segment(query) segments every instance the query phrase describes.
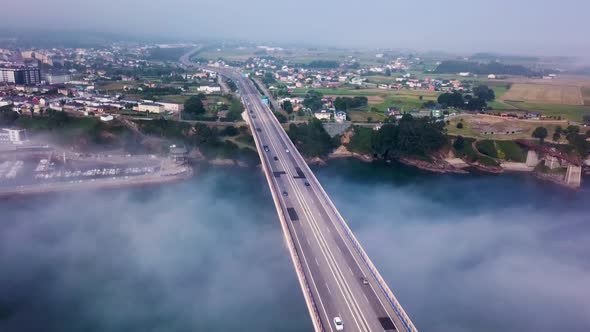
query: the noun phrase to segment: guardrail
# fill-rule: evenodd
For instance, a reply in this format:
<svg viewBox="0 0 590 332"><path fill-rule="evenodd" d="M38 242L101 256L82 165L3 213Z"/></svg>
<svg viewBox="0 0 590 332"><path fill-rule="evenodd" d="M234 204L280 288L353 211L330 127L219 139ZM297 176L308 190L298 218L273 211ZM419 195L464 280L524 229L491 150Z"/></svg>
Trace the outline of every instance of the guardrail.
<svg viewBox="0 0 590 332"><path fill-rule="evenodd" d="M333 203L329 198L327 194L315 176L313 176L314 181L323 194L323 198L324 200L332 210L337 217L345 233L355 248L355 249L371 273L378 282L382 291L400 318L405 327L408 332L418 332L418 331L392 292L387 285L387 284L378 271L366 253Z"/></svg>

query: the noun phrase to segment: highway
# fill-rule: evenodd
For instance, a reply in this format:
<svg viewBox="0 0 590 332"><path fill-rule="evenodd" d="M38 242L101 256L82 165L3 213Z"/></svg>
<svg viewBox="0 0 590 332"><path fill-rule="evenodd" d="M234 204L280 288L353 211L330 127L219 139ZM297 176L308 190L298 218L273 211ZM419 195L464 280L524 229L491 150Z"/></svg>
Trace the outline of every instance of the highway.
<svg viewBox="0 0 590 332"><path fill-rule="evenodd" d="M263 102L260 94L250 79L243 77L237 70L226 67L206 67L234 80L237 84L266 176L281 223L289 251L316 331L336 331L335 317L341 318L344 331L417 331L413 324L354 236L344 220L270 109Z"/></svg>

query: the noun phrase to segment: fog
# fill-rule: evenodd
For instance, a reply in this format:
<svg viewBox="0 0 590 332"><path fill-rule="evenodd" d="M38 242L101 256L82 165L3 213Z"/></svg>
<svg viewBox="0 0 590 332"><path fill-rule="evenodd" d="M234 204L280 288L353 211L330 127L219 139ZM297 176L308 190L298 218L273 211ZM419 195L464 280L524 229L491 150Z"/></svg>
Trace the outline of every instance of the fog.
<svg viewBox="0 0 590 332"><path fill-rule="evenodd" d="M422 50L440 50L454 52L492 51L496 52L549 55L586 55L590 48L585 31L586 15L590 9L590 2L579 0L521 0L517 1L499 0L486 2L463 0L441 1L434 0L412 1L371 0L359 2L328 0L273 1L267 0L248 1L230 0L221 2L200 0L190 1L185 0L153 1L127 0L123 1L107 0L81 3L73 0L56 0L49 5L43 0L18 1L8 0L2 3L3 11L10 14L4 16L0 26L18 28L87 30L167 37L194 38L234 38L252 40L354 47L412 48Z"/></svg>
<svg viewBox="0 0 590 332"><path fill-rule="evenodd" d="M0 331L8 331L226 331L234 329L249 331L292 331L311 330L311 325L266 184L258 169L218 170L201 171L195 180L172 186L91 193L66 194L1 202L0 242ZM556 330L587 331L590 326L590 262L587 190L574 193L524 177L453 177L424 175L401 168L385 168L342 162L318 170L319 178L421 331L552 331Z"/></svg>

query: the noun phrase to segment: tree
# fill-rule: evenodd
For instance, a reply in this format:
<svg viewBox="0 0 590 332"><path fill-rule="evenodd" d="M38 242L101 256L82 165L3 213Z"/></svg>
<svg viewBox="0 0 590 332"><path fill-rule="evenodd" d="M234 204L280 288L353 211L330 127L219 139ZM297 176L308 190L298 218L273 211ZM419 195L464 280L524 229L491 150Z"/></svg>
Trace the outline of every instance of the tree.
<svg viewBox="0 0 590 332"><path fill-rule="evenodd" d="M288 119L287 118L285 115L279 112L273 112L275 116L281 124L282 123L286 123Z"/></svg>
<svg viewBox="0 0 590 332"><path fill-rule="evenodd" d="M457 92L452 92L454 93L444 93L439 96L437 100L439 104L440 104L445 108L451 107L458 108L462 108L465 106L465 102L463 97L461 93Z"/></svg>
<svg viewBox="0 0 590 332"><path fill-rule="evenodd" d="M483 85L482 85L475 87L473 90L473 94L478 98L482 100L487 102L495 99L495 92L487 86Z"/></svg>
<svg viewBox="0 0 590 332"><path fill-rule="evenodd" d="M285 100L282 104L282 108L289 114L293 113L293 108L292 104L290 100Z"/></svg>
<svg viewBox="0 0 590 332"><path fill-rule="evenodd" d="M543 143L545 138L548 136L548 132L546 128L544 127L537 127L533 132L531 137L538 138L541 144Z"/></svg>
<svg viewBox="0 0 590 332"><path fill-rule="evenodd" d="M477 97L478 98L471 98L465 106L466 109L473 111L481 110L485 109L487 105L485 101L486 100L481 99Z"/></svg>
<svg viewBox="0 0 590 332"><path fill-rule="evenodd" d="M457 137L453 143L453 146L455 150L459 151L463 149L464 147L465 141L463 137L464 136L457 136Z"/></svg>
<svg viewBox="0 0 590 332"><path fill-rule="evenodd" d="M463 129L464 127L463 123L462 122L458 122L460 123L457 123L456 128L459 129Z"/></svg>
<svg viewBox="0 0 590 332"><path fill-rule="evenodd" d="M585 114L584 116L583 114L583 119L584 123L590 124L590 114Z"/></svg>
<svg viewBox="0 0 590 332"><path fill-rule="evenodd" d="M311 91L308 91L303 102L303 105L308 108L309 108L313 111L317 111L321 109L322 109L323 105L322 100L323 95L320 93L314 90L309 90Z"/></svg>
<svg viewBox="0 0 590 332"><path fill-rule="evenodd" d="M188 99L185 102L184 106L183 117L191 119L194 119L196 116L204 114L206 111L203 104L202 99L203 97L199 95L200 96L192 96Z"/></svg>
<svg viewBox="0 0 590 332"><path fill-rule="evenodd" d="M555 129L554 133L552 137L553 141L558 142L560 141L561 137L561 135L563 131L561 126L557 126Z"/></svg>

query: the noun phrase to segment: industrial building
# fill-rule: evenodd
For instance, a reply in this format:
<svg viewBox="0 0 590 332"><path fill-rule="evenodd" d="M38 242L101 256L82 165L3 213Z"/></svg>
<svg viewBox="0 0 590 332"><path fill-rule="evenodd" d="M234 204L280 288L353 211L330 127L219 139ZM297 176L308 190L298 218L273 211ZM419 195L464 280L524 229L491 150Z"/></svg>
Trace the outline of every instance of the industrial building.
<svg viewBox="0 0 590 332"><path fill-rule="evenodd" d="M15 129L3 128L1 129L0 130L0 143L17 144L22 144L28 141L28 136L27 138L26 130L20 129Z"/></svg>

